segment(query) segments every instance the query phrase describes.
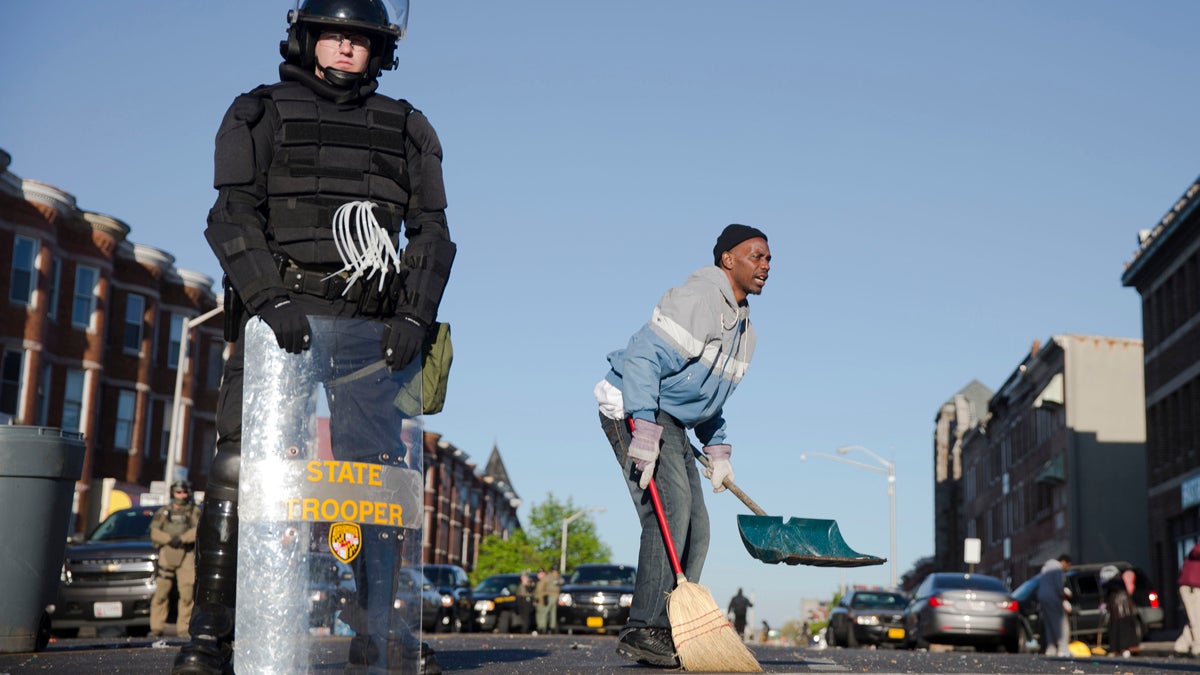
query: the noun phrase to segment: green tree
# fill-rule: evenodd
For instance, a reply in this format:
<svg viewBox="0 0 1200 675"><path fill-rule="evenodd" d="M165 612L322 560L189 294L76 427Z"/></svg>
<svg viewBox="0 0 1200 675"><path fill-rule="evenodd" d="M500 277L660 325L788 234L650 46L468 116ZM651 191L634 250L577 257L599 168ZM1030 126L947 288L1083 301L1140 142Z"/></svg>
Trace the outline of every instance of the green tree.
<svg viewBox="0 0 1200 675"><path fill-rule="evenodd" d="M531 506L528 527L511 533L507 541L495 535L488 536L481 542L478 559L471 575L472 584L494 574L549 569L560 564L562 521L580 510L570 498L562 503L549 492L546 501ZM608 562L612 551L600 540L589 512L569 522L567 569L586 562Z"/></svg>
<svg viewBox="0 0 1200 675"><path fill-rule="evenodd" d="M523 530L515 530L506 540L497 535L489 535L481 541L477 564L469 575L473 585L494 574L518 572L537 568L537 555L531 543Z"/></svg>
<svg viewBox="0 0 1200 675"><path fill-rule="evenodd" d="M569 496L565 502L560 502L551 491L545 501L532 507L530 512L528 534L544 563L538 566L548 569L559 564L561 558L562 530L564 520L582 510ZM596 526L589 511L571 521L568 526L566 569L560 571L565 575L577 565L592 562L610 562L611 549L601 541L596 531Z"/></svg>

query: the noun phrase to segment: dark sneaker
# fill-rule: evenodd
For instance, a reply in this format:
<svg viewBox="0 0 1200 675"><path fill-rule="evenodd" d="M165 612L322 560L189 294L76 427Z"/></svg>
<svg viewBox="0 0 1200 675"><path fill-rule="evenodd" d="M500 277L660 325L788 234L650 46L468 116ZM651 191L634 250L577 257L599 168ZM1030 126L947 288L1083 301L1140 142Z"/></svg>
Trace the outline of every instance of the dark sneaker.
<svg viewBox="0 0 1200 675"><path fill-rule="evenodd" d="M621 632L618 638L617 653L625 657L643 664L664 667L679 667L679 663L669 629L652 627L627 628Z"/></svg>

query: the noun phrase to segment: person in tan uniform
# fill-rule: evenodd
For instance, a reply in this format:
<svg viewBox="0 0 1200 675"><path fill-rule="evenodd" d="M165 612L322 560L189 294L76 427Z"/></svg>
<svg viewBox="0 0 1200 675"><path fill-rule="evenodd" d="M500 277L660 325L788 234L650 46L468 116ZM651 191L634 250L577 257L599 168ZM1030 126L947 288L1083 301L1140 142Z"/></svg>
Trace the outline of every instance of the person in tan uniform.
<svg viewBox="0 0 1200 675"><path fill-rule="evenodd" d="M177 588L178 595L177 620L177 635L187 636L192 611L195 579L195 546L197 527L200 518L201 510L194 502L190 483L182 480L171 484L171 501L156 512L151 521L149 536L159 551L156 587L151 601L150 616L150 633L156 637L162 635L169 612L169 596L173 587Z"/></svg>

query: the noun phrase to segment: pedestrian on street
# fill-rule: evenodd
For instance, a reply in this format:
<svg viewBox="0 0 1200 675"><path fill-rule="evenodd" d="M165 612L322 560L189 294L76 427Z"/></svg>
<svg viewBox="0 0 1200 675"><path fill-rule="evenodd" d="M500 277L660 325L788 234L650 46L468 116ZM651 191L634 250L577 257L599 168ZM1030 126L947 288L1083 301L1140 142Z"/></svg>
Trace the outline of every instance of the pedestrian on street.
<svg viewBox="0 0 1200 675"><path fill-rule="evenodd" d="M743 595L743 589L739 588L736 594L730 601L727 611L733 615L733 623L735 631L744 641L745 635L747 612L748 608L753 607L753 603Z"/></svg>
<svg viewBox="0 0 1200 675"><path fill-rule="evenodd" d="M665 667L679 666L667 611L667 596L675 588L675 578L647 487L654 478L684 574L689 581L698 583L709 545L709 519L688 429L692 429L710 463L704 472L715 492L724 491L723 479L733 477L723 406L743 378L754 351L756 335L749 319L748 296L760 294L769 275L771 256L766 235L756 228L734 223L721 232L713 249L713 262L690 275L683 285L668 290L660 299L649 321L631 337L626 347L608 354L610 370L594 389L602 425L634 505L641 527L637 577L628 622L618 637L617 653L644 664Z"/></svg>
<svg viewBox="0 0 1200 675"><path fill-rule="evenodd" d="M1049 656L1060 655L1065 656L1069 655L1069 630L1065 630L1065 613L1064 602L1069 602L1065 588L1065 571L1070 568L1071 560L1070 555L1064 554L1055 559L1046 561L1040 571L1037 598L1041 615L1043 651Z"/></svg>
<svg viewBox="0 0 1200 675"><path fill-rule="evenodd" d="M191 640L180 650L172 672L177 675L219 675L229 667L232 652L237 566L238 501L244 362L243 327L255 315L271 329L280 348L297 355L312 346L310 315L358 318L383 323L381 344L366 346L393 370L403 369L417 356L435 319L455 253L446 222L441 143L427 118L410 104L376 93L381 72L396 67L395 51L408 15L405 0L394 24L383 0L307 0L288 16L287 38L281 45L280 82L238 96L227 111L216 136L214 187L219 191L204 233L224 272L226 283L226 340L234 343L221 380L217 417L217 452L212 462L197 539L195 608L190 627ZM425 672L438 671L431 648L392 634L369 618L355 628L348 660L359 668L418 656ZM359 592L364 594L371 579L356 568ZM370 419L332 421L344 428ZM349 266L367 274L364 278L344 272ZM402 225L407 244L397 253ZM392 403L363 401L364 408ZM355 245L370 241L366 252Z"/></svg>
<svg viewBox="0 0 1200 675"><path fill-rule="evenodd" d="M1108 650L1110 654L1127 657L1140 649L1140 641L1138 635L1138 612L1124 578L1116 566L1106 565L1099 571L1099 579L1104 599L1104 607L1107 618L1107 634Z"/></svg>
<svg viewBox="0 0 1200 675"><path fill-rule="evenodd" d="M1177 582L1182 603L1186 613L1187 622L1174 646L1175 652L1200 657L1200 543L1195 543L1183 562Z"/></svg>
<svg viewBox="0 0 1200 675"><path fill-rule="evenodd" d="M150 523L150 537L157 549L158 555L155 590L151 600L150 615L150 634L154 637L162 637L169 611L169 597L173 587L178 594L176 631L177 636L186 638L193 607L193 593L195 581L195 546L197 527L200 517L200 509L194 502L190 482L183 480L173 482L170 489L171 497L170 502L156 511Z"/></svg>
<svg viewBox="0 0 1200 675"><path fill-rule="evenodd" d="M537 630L541 635L555 632L557 628L556 615L558 592L562 585L562 578L556 564L550 571L542 574L536 584L534 594L536 605L536 614Z"/></svg>

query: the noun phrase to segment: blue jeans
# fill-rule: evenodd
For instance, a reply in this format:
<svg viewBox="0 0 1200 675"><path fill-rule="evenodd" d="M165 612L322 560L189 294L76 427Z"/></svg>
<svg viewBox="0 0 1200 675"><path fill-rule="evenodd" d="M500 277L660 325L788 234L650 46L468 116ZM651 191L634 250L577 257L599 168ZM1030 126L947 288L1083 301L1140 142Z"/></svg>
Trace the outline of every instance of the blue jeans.
<svg viewBox="0 0 1200 675"><path fill-rule="evenodd" d="M688 581L698 583L710 541L709 519L703 496L703 486L686 430L676 419L660 411L655 421L664 427L661 446L654 478L681 566ZM627 420L613 420L600 415L601 422L621 469L641 524L641 536L634 595L627 627L671 627L666 610L667 594L675 588L675 578L649 492L640 488L637 481L640 476L627 452L631 438Z"/></svg>

